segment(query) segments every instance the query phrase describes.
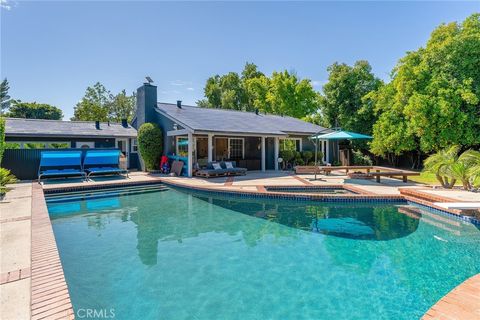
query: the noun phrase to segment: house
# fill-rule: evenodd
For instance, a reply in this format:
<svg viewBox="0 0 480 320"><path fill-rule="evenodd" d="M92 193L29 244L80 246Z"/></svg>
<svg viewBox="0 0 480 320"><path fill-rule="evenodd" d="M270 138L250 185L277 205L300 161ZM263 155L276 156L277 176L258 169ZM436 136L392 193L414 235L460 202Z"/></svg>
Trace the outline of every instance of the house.
<svg viewBox="0 0 480 320"><path fill-rule="evenodd" d="M278 160L280 151L287 149L298 151L315 151L315 145L308 137L320 132L327 133L331 130L292 117L221 109L203 108L185 105L178 101L174 104L157 102L157 87L149 83L144 83L137 91L137 112L132 124L136 128L147 122L157 123L163 132L163 149L165 154L182 156L186 160L188 176L192 176L194 165L205 165L208 161L236 160L239 167L245 167L251 170L279 170L279 164ZM338 146L338 142L322 141L319 150L324 152L324 162L329 162Z"/></svg>
<svg viewBox="0 0 480 320"><path fill-rule="evenodd" d="M136 140L137 132L135 128L128 124L126 120L121 123L113 123L94 121L70 121L30 119L6 118L5 142L12 148L28 149L63 148L119 148L127 158L129 168L138 168L137 144Z"/></svg>

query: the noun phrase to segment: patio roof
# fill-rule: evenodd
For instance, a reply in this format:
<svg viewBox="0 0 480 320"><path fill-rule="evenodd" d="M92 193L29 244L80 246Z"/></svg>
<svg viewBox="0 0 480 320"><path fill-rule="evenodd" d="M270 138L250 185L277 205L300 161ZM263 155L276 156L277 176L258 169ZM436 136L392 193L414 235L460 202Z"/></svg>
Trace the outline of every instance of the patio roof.
<svg viewBox="0 0 480 320"><path fill-rule="evenodd" d="M330 133L315 135L309 138L311 138L311 139L332 140L345 140L364 139L372 139L373 137L371 136L353 132L345 131L335 131Z"/></svg>
<svg viewBox="0 0 480 320"><path fill-rule="evenodd" d="M183 105L179 109L176 104L158 103L155 111L167 117L192 133L218 133L269 136L304 135L311 135L322 130L329 130L318 126L292 117L239 111L220 109L204 108Z"/></svg>

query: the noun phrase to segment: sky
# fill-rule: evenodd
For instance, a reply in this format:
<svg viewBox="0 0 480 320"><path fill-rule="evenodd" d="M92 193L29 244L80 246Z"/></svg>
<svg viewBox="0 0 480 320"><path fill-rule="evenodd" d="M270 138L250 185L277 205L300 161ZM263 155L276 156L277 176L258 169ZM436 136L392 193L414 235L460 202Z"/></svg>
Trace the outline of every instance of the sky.
<svg viewBox="0 0 480 320"><path fill-rule="evenodd" d="M274 71L295 71L299 77L311 79L316 90L320 90L328 78L327 67L335 62L353 63L358 60L368 60L377 76L388 81L391 70L404 54L425 45L433 29L442 23L462 20L471 14L480 11L480 2L239 2L211 2L67 1L20 1L0 0L1 38L0 76L9 80L11 97L27 102L49 103L62 109L66 120L72 116L74 107L84 94L87 87L101 81L114 94L124 89L133 93L143 82L146 75L150 76L158 87L158 101L173 102L180 100L187 104L193 104L203 97L204 84L208 77L233 71L240 72L247 61L255 63L261 71L269 75Z"/></svg>

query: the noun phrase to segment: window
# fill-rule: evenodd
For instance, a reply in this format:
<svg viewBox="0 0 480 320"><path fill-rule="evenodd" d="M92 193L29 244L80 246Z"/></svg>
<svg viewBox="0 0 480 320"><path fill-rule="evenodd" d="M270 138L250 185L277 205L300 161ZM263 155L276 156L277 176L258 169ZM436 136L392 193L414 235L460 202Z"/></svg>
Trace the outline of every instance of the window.
<svg viewBox="0 0 480 320"><path fill-rule="evenodd" d="M279 144L280 151L301 151L302 147L302 142L300 138L289 138L285 139L280 139Z"/></svg>
<svg viewBox="0 0 480 320"><path fill-rule="evenodd" d="M28 141L24 141L20 142L12 142L14 143L7 142L6 145L6 149L49 149L47 148L56 149L67 149L71 147L71 143L69 142L61 142L39 141L34 141L36 142Z"/></svg>
<svg viewBox="0 0 480 320"><path fill-rule="evenodd" d="M176 146L177 152L176 152L178 156L187 157L188 155L188 138L184 137L177 137L177 141Z"/></svg>
<svg viewBox="0 0 480 320"><path fill-rule="evenodd" d="M244 157L244 139L242 138L229 138L229 158L234 159L243 159Z"/></svg>
<svg viewBox="0 0 480 320"><path fill-rule="evenodd" d="M137 153L138 151L138 144L137 139L132 139L131 142L131 152L133 153Z"/></svg>

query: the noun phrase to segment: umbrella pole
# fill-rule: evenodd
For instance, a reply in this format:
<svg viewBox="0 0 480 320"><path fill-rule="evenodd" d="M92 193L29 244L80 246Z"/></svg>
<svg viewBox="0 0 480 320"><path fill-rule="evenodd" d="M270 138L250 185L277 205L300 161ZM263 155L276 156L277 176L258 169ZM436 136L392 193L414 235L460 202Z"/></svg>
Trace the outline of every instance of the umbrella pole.
<svg viewBox="0 0 480 320"><path fill-rule="evenodd" d="M317 165L318 149L318 139L316 139L315 142L315 170L314 175L315 173L314 178L315 176L314 180L317 180Z"/></svg>

